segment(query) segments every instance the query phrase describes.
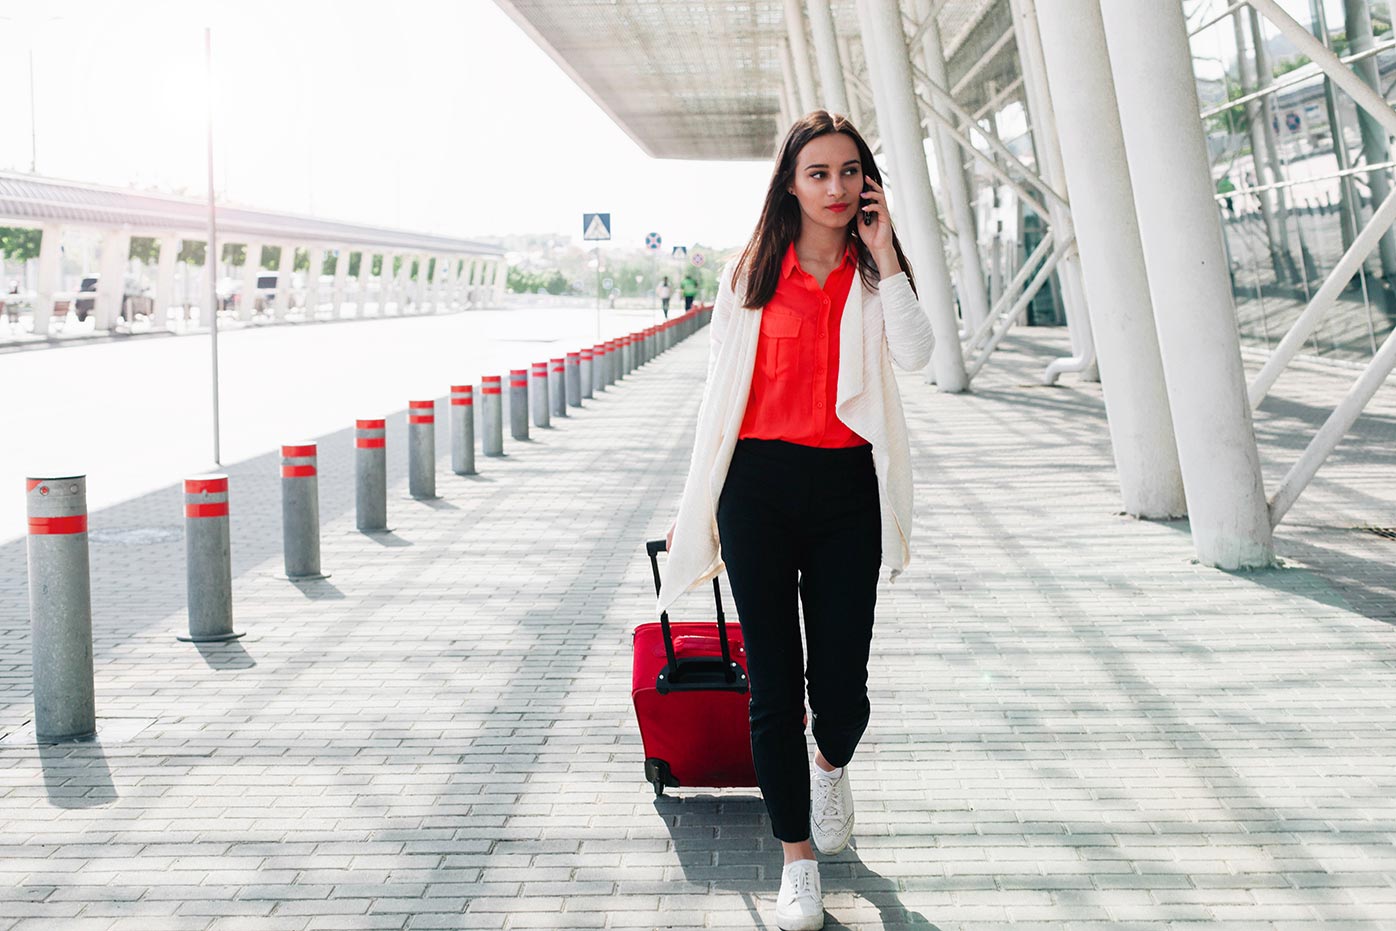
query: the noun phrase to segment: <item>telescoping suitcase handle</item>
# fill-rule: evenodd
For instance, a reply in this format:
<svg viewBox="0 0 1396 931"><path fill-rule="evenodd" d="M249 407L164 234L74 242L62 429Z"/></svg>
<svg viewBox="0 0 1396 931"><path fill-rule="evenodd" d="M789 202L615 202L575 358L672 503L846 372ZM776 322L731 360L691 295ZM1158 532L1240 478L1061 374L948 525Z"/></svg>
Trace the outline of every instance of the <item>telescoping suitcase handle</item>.
<svg viewBox="0 0 1396 931"><path fill-rule="evenodd" d="M721 678L728 687L741 691L746 691L745 675L741 674L731 658L719 581L715 576L713 584L719 640L721 651ZM699 664L692 661L681 666L677 660L670 623L667 611L661 611L660 621L666 654L668 678L668 688L677 689L686 687L681 681L691 665L695 667ZM667 542L663 539L650 541L645 545L651 562L657 596L661 589L661 578L658 561L658 553L667 551ZM688 687L699 688L721 687L714 682L711 675L695 676ZM693 673L710 672L707 668L702 669L694 668ZM709 662L701 665L708 668L713 664Z"/></svg>

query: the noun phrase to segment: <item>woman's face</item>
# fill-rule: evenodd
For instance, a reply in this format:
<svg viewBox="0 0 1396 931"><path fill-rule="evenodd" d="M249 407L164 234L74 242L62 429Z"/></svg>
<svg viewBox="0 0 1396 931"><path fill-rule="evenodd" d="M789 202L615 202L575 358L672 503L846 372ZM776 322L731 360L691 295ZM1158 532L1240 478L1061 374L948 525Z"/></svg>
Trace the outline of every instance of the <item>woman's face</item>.
<svg viewBox="0 0 1396 931"><path fill-rule="evenodd" d="M831 228L842 229L856 218L864 179L857 146L850 137L841 133L830 133L811 140L797 155L794 179L787 189L798 199L804 221Z"/></svg>

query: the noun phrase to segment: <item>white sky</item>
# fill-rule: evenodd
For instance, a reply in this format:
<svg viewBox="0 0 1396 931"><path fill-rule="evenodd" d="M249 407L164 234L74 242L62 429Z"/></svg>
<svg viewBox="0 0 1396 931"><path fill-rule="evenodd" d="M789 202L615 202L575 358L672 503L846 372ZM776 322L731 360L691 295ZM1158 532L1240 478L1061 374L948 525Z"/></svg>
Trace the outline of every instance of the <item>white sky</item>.
<svg viewBox="0 0 1396 931"><path fill-rule="evenodd" d="M33 47L38 173L68 179L204 193L206 186L203 27L214 26L216 182L221 198L260 207L466 237L552 231L580 239L582 211L611 212L614 244L639 247L648 231L659 231L669 244L740 245L751 231L770 172L769 162L694 162L650 159L489 0L400 0L392 4L359 0L181 0L69 0L63 4L0 0L0 86L5 89L0 136L0 167L24 171L30 166L27 48Z"/></svg>

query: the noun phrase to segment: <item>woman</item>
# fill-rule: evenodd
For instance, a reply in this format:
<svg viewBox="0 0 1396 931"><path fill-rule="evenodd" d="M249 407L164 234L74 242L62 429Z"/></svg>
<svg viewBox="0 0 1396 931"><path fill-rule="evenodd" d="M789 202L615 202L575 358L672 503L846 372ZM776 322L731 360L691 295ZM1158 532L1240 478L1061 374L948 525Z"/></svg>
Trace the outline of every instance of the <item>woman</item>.
<svg viewBox="0 0 1396 931"><path fill-rule="evenodd" d="M916 297L909 266L893 231L878 170L869 147L846 118L820 110L792 125L780 149L758 226L740 258L724 269L711 323L711 351L690 469L670 542L659 606L664 610L681 594L726 569L742 627L748 666L752 747L759 785L785 861L775 923L787 931L822 928L823 912L813 841L826 855L844 849L855 821L847 765L868 722L867 669L880 562L897 574L908 563L912 500L909 446L892 364L914 371L928 364L933 343L929 322ZM818 750L812 784L804 728L805 678ZM803 672L798 602L803 608L808 657Z"/></svg>
<svg viewBox="0 0 1396 931"><path fill-rule="evenodd" d="M669 279L666 275L656 289L656 293L661 300L663 316L667 320L672 292Z"/></svg>

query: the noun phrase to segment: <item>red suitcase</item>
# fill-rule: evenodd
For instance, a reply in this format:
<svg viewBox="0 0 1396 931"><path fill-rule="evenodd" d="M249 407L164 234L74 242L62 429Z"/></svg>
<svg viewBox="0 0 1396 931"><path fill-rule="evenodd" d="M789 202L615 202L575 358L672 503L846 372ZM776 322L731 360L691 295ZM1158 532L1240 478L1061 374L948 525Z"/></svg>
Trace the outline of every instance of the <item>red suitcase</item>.
<svg viewBox="0 0 1396 931"><path fill-rule="evenodd" d="M713 581L717 621L671 623L665 611L658 622L638 625L633 634L632 694L645 752L645 776L659 797L666 787L727 787L756 785L750 742L749 697L743 641L739 627L726 625L720 587L716 577ZM666 542L660 539L646 544L658 592L660 577L657 554L666 549Z"/></svg>

